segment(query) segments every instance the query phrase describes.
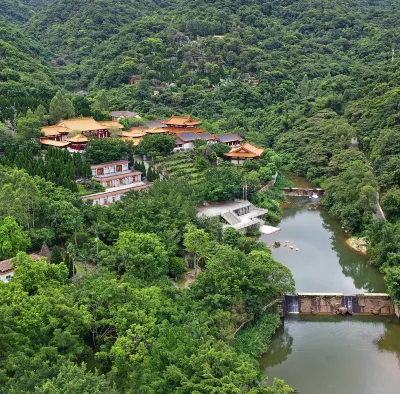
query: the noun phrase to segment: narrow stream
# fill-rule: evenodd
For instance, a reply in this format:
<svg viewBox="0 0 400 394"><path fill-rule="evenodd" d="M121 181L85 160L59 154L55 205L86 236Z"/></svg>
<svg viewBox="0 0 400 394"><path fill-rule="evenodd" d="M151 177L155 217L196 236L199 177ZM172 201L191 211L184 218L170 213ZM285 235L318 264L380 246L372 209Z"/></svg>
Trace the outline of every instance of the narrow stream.
<svg viewBox="0 0 400 394"><path fill-rule="evenodd" d="M261 368L268 372L270 385L274 377L282 379L301 394L398 394L400 390L400 324L395 319L378 317L355 317L289 315L284 317L284 324L275 335L270 348L259 360ZM348 294L371 292L386 292L386 286L382 274L368 263L367 257L351 249L346 243L347 236L338 220L308 198L293 198L283 205L283 218L279 225L282 231L268 236L263 235L259 239L270 245L275 241L280 241L281 247L272 249L273 256L292 270L298 292L337 292Z"/></svg>

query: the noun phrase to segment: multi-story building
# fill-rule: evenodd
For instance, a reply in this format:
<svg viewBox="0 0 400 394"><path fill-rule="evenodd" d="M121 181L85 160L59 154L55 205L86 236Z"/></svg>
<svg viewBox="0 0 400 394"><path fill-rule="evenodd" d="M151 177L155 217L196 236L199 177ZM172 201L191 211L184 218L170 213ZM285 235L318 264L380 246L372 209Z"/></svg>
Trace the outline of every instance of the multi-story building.
<svg viewBox="0 0 400 394"><path fill-rule="evenodd" d="M139 171L129 169L129 163L127 159L113 162L99 164L91 166L93 178L93 180L99 182L106 188L105 192L88 195L81 198L85 201L92 201L96 205L107 205L120 200L122 196L132 190L141 190L147 187L149 185L142 181L142 173Z"/></svg>

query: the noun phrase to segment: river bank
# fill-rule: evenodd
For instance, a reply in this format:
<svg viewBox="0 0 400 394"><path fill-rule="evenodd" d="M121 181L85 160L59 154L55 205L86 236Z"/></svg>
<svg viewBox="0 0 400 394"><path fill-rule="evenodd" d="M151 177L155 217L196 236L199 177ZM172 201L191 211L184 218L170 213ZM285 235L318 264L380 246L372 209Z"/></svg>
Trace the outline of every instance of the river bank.
<svg viewBox="0 0 400 394"><path fill-rule="evenodd" d="M286 383L301 393L312 394L362 393L367 394L395 394L400 384L400 325L396 319L373 316L327 316L290 314L285 316L283 323L269 341L268 351L259 357L260 368L268 373L270 385L275 377L284 379ZM270 245L275 241L281 242L281 247L271 249L274 258L290 268L295 279L297 292L334 293L354 294L363 293L386 293L386 284L382 275L377 268L370 265L367 256L361 251L365 241L361 239L349 238L338 219L329 214L319 202L308 198L292 197L282 204L282 219L279 225L281 232L268 236L261 236L260 240Z"/></svg>

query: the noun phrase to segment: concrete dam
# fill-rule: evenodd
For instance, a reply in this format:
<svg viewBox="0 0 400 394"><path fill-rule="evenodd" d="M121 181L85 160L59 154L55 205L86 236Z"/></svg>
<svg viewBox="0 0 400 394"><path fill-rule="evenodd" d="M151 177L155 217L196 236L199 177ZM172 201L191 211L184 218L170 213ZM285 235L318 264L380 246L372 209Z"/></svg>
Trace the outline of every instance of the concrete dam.
<svg viewBox="0 0 400 394"><path fill-rule="evenodd" d="M296 187L291 188L287 187L288 188L282 188L281 190L286 196L297 197L321 198L324 194L324 189L316 188L312 189L306 188L294 188Z"/></svg>
<svg viewBox="0 0 400 394"><path fill-rule="evenodd" d="M373 315L388 316L397 315L399 318L399 309L392 299L385 293L345 295L341 293L299 293L295 295L286 295L281 304L280 311L282 315L294 313L305 314L323 314L327 315L336 314Z"/></svg>

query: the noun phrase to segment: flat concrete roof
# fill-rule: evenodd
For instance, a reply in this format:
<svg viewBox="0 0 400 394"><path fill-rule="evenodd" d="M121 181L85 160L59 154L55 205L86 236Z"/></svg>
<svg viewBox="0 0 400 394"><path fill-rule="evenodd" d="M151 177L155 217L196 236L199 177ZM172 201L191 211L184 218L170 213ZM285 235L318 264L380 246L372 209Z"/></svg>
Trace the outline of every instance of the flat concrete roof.
<svg viewBox="0 0 400 394"><path fill-rule="evenodd" d="M198 214L200 215L204 215L210 217L219 216L223 213L225 213L233 210L234 211L241 208L246 207L250 205L250 203L246 201L247 202L230 201L227 201L223 202L217 202L213 203L208 206L204 206L198 207Z"/></svg>

